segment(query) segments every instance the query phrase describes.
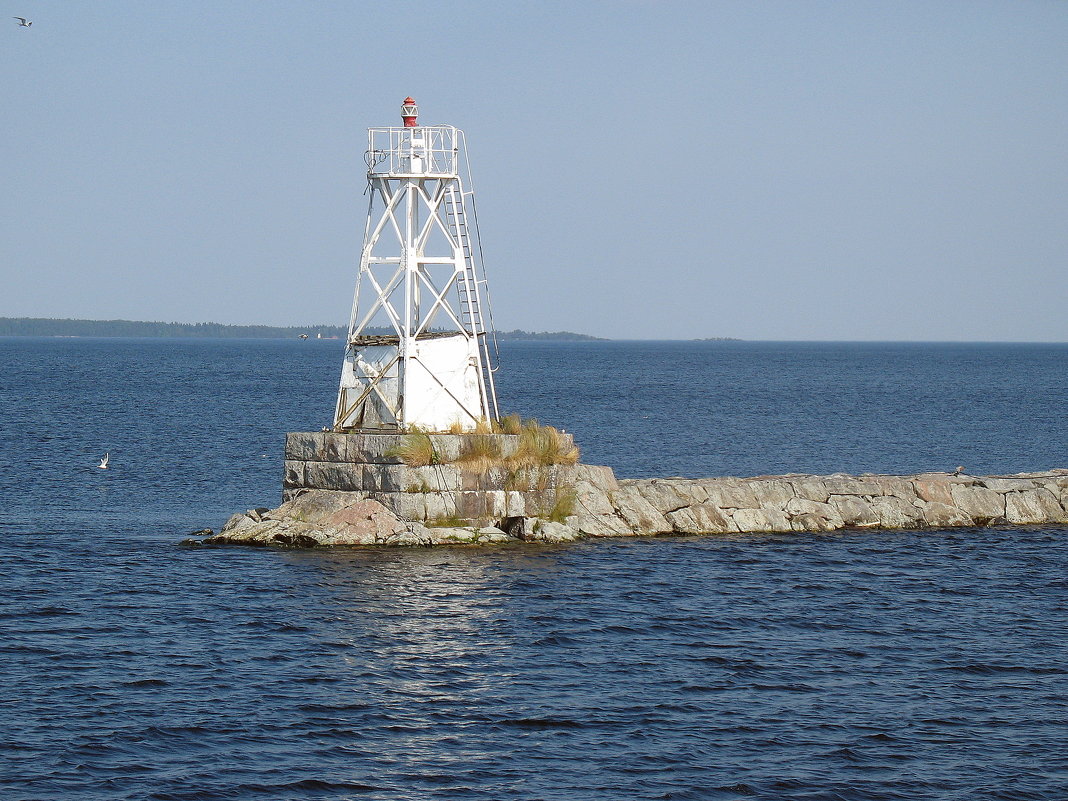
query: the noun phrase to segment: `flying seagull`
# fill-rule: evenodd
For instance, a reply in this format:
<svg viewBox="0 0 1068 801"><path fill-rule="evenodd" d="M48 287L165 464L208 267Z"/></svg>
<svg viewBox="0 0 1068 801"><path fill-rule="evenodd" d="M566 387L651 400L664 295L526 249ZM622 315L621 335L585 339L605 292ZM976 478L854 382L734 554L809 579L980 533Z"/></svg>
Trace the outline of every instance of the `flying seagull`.
<svg viewBox="0 0 1068 801"><path fill-rule="evenodd" d="M108 469L108 465L110 454L108 451L101 460L98 466L99 469Z"/></svg>
<svg viewBox="0 0 1068 801"><path fill-rule="evenodd" d="M25 18L16 16L12 18L20 21L19 27L30 27L33 23Z"/></svg>

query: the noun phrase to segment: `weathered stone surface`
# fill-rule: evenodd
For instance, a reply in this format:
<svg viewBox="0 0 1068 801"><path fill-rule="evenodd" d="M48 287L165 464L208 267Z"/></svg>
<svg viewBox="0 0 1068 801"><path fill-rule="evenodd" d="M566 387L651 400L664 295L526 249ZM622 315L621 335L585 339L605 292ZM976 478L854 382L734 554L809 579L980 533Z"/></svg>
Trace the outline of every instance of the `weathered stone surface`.
<svg viewBox="0 0 1068 801"><path fill-rule="evenodd" d="M613 470L609 467L579 464L575 468L575 482L586 482L596 488L606 492L613 491L618 488L618 483Z"/></svg>
<svg viewBox="0 0 1068 801"><path fill-rule="evenodd" d="M427 519L427 493L385 493L375 492L370 493L370 497L382 504L403 520L423 522Z"/></svg>
<svg viewBox="0 0 1068 801"><path fill-rule="evenodd" d="M325 518L317 522L321 525L336 529L343 535L350 537L355 541L362 542L369 538L372 541L383 541L391 536L399 533L406 528L399 518L376 501L364 500L337 510Z"/></svg>
<svg viewBox="0 0 1068 801"><path fill-rule="evenodd" d="M792 530L791 521L783 511L775 508L762 508L758 509L740 508L731 511L731 519L734 526L739 532L753 533L762 532L787 532ZM796 497L790 500L798 500Z"/></svg>
<svg viewBox="0 0 1068 801"><path fill-rule="evenodd" d="M337 463L316 461L304 462L304 486L318 490L329 491L358 491L364 489L364 465L360 464Z"/></svg>
<svg viewBox="0 0 1068 801"><path fill-rule="evenodd" d="M835 530L844 527L845 523L841 515L836 508L828 503L821 503L799 497L795 497L787 503L784 512L789 516L792 527L796 530L795 520L803 517L806 521L813 517L822 518L825 522L818 530Z"/></svg>
<svg viewBox="0 0 1068 801"><path fill-rule="evenodd" d="M881 520L872 507L871 502L862 496L850 495L831 495L828 502L839 514L845 527L856 528L878 528L881 524Z"/></svg>
<svg viewBox="0 0 1068 801"><path fill-rule="evenodd" d="M828 519L813 513L803 513L790 518L792 530L796 532L829 532L837 530Z"/></svg>
<svg viewBox="0 0 1068 801"><path fill-rule="evenodd" d="M523 491L537 488L537 476L529 470L512 472L499 468L492 468L485 470L476 470L464 464L459 466L461 470L461 490L502 490L511 489Z"/></svg>
<svg viewBox="0 0 1068 801"><path fill-rule="evenodd" d="M501 490L491 491L468 491L460 493L452 493L453 497L457 498L456 516L463 520L474 521L500 520L506 517L515 515L510 514L507 502L509 494Z"/></svg>
<svg viewBox="0 0 1068 801"><path fill-rule="evenodd" d="M498 520L510 515L507 502L508 496L507 492L501 490L484 493L487 499L487 507L488 517Z"/></svg>
<svg viewBox="0 0 1068 801"><path fill-rule="evenodd" d="M1005 511L1005 505L1004 496L987 488L972 486L953 485L952 494L955 506L974 520L976 524L983 525L1004 519Z"/></svg>
<svg viewBox="0 0 1068 801"><path fill-rule="evenodd" d="M620 518L614 515L577 515L566 518L565 523L585 536L596 537L611 537L632 536L636 533L629 525Z"/></svg>
<svg viewBox="0 0 1068 801"><path fill-rule="evenodd" d="M586 482L576 482L575 491L575 513L585 515L615 514L615 509L610 500L607 492Z"/></svg>
<svg viewBox="0 0 1068 801"><path fill-rule="evenodd" d="M689 500L679 494L669 482L663 482L656 480L635 482L631 486L637 490L655 509L663 514L680 509L688 505Z"/></svg>
<svg viewBox="0 0 1068 801"><path fill-rule="evenodd" d="M827 503L830 493L830 491L825 483L817 477L808 477L801 479L790 480L797 497L808 500L821 503Z"/></svg>
<svg viewBox="0 0 1068 801"><path fill-rule="evenodd" d="M914 480L913 485L916 495L925 502L932 502L948 506L953 506L952 488L953 484L948 477L941 477L926 476Z"/></svg>
<svg viewBox="0 0 1068 801"><path fill-rule="evenodd" d="M1032 489L1037 485L1032 479L1014 478L990 477L983 477L978 479L978 484L991 490L1000 493L1019 492Z"/></svg>
<svg viewBox="0 0 1068 801"><path fill-rule="evenodd" d="M459 515L459 504L456 493L429 493L424 495L426 510L426 520L430 521L455 518Z"/></svg>
<svg viewBox="0 0 1068 801"><path fill-rule="evenodd" d="M927 526L938 528L969 526L974 525L974 520L962 511L954 506L934 501L925 504L922 510L924 520Z"/></svg>
<svg viewBox="0 0 1068 801"><path fill-rule="evenodd" d="M245 513L236 513L230 517L221 530L223 532L228 532L245 526L252 525L255 521Z"/></svg>
<svg viewBox="0 0 1068 801"><path fill-rule="evenodd" d="M472 527L440 527L430 526L429 530L433 544L474 544L477 540L477 529Z"/></svg>
<svg viewBox="0 0 1068 801"><path fill-rule="evenodd" d="M525 498L523 494L517 491L507 491L505 494L505 508L504 517L511 517L526 516L526 507Z"/></svg>
<svg viewBox="0 0 1068 801"><path fill-rule="evenodd" d="M912 481L905 477L880 475L871 477L867 480L879 487L882 495L897 497L910 503L917 500L917 493Z"/></svg>
<svg viewBox="0 0 1068 801"><path fill-rule="evenodd" d="M428 529L432 544L439 545L457 544L480 545L496 544L510 542L519 542L516 538L510 536L500 529L495 527L484 527L480 528L467 526L469 527L432 527Z"/></svg>
<svg viewBox="0 0 1068 801"><path fill-rule="evenodd" d="M412 524L403 530L390 535L383 540L381 544L396 547L406 547L429 546L434 544L433 538L427 528L418 524Z"/></svg>
<svg viewBox="0 0 1068 801"><path fill-rule="evenodd" d="M702 479L698 482L708 493L708 502L722 509L733 508L758 508L760 503L751 485L747 482L732 478L722 479Z"/></svg>
<svg viewBox="0 0 1068 801"><path fill-rule="evenodd" d="M665 514L665 518L670 524L674 532L685 534L699 534L728 533L738 531L737 527L716 507L710 504L695 504Z"/></svg>
<svg viewBox="0 0 1068 801"><path fill-rule="evenodd" d="M310 490L299 495L294 499L273 510L269 510L265 515L270 519L277 520L294 519L301 522L316 523L354 503L365 500L362 496L354 499L349 493L332 491Z"/></svg>
<svg viewBox="0 0 1068 801"><path fill-rule="evenodd" d="M903 529L916 528L924 524L923 510L910 501L894 495L872 497L871 508L880 521L882 528ZM911 496L915 498L914 491Z"/></svg>
<svg viewBox="0 0 1068 801"><path fill-rule="evenodd" d="M709 499L708 492L706 488L693 480L680 478L658 480L665 486L669 486L690 505L707 503Z"/></svg>
<svg viewBox="0 0 1068 801"><path fill-rule="evenodd" d="M328 432L324 432L319 435L321 446L316 460L328 462L348 462L348 440L351 435Z"/></svg>
<svg viewBox="0 0 1068 801"><path fill-rule="evenodd" d="M644 498L636 486L620 481L620 488L614 492L610 493L609 497L620 517L632 527L633 531L651 533L664 533L671 532L673 528L663 515Z"/></svg>
<svg viewBox="0 0 1068 801"><path fill-rule="evenodd" d="M380 539L405 527L396 515L379 503L369 499L352 500L348 493L313 491L299 497L286 506L280 507L273 515L275 519L293 519L306 523L362 532L371 532Z"/></svg>
<svg viewBox="0 0 1068 801"><path fill-rule="evenodd" d="M1055 522L1061 523L1068 522L1068 514L1051 491L1045 488L1006 493L1005 497L1006 506L1005 517L1010 523L1025 524L1031 524Z"/></svg>
<svg viewBox="0 0 1068 801"><path fill-rule="evenodd" d="M765 480L752 480L750 484L762 507L772 507L782 510L790 500L797 496L792 483L782 479L767 479Z"/></svg>
<svg viewBox="0 0 1068 801"><path fill-rule="evenodd" d="M438 461L442 463L452 462L459 458L462 449L463 439L463 435L435 434L432 438L433 447L438 456Z"/></svg>
<svg viewBox="0 0 1068 801"><path fill-rule="evenodd" d="M321 434L312 432L295 432L287 434L284 454L286 460L314 461L318 460L321 443Z"/></svg>
<svg viewBox="0 0 1068 801"><path fill-rule="evenodd" d="M291 460L284 460L283 471L283 487L290 488L305 487L305 461Z"/></svg>
<svg viewBox="0 0 1068 801"><path fill-rule="evenodd" d="M858 477L839 474L824 478L819 482L829 495L844 495L871 496L883 494L882 485L871 476Z"/></svg>
<svg viewBox="0 0 1068 801"><path fill-rule="evenodd" d="M402 444L404 439L403 435L397 434L352 434L345 440L347 444L346 461L354 463L370 463L375 464L382 463L401 464L401 458L388 454Z"/></svg>
<svg viewBox="0 0 1068 801"><path fill-rule="evenodd" d="M417 544L429 543L420 524L400 521L397 516L377 502L365 499L355 500L347 493L320 491L312 491L304 494L265 515L259 523L246 516L246 522L237 521L219 534L205 540L205 544L247 544L289 547L310 547L321 545L405 544L406 538Z"/></svg>
<svg viewBox="0 0 1068 801"><path fill-rule="evenodd" d="M515 538L509 536L499 528L492 526L479 528L477 532L479 542L487 543L491 543L511 541L516 541Z"/></svg>
<svg viewBox="0 0 1068 801"><path fill-rule="evenodd" d="M466 521L482 522L488 519L491 502L489 498L490 492L465 492L457 494L457 518Z"/></svg>
<svg viewBox="0 0 1068 801"><path fill-rule="evenodd" d="M460 490L462 485L461 468L451 465L433 465L418 467L411 467L406 465L379 464L365 466L364 489L393 492L440 492Z"/></svg>
<svg viewBox="0 0 1068 801"><path fill-rule="evenodd" d="M580 532L562 523L545 520L536 520L533 525L528 539L552 543L571 542L581 538Z"/></svg>
<svg viewBox="0 0 1068 801"><path fill-rule="evenodd" d="M264 519L263 515L270 512L273 511L265 507L260 507L247 510L245 514L255 522L259 522Z"/></svg>

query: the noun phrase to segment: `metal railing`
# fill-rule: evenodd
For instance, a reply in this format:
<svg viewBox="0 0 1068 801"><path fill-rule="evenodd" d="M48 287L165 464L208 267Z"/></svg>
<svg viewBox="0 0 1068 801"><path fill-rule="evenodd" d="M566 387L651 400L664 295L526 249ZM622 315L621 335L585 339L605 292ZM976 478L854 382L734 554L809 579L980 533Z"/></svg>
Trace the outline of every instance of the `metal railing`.
<svg viewBox="0 0 1068 801"><path fill-rule="evenodd" d="M455 176L459 174L458 154L460 147L461 132L455 126L436 126L368 128L368 148L365 155L369 176L396 175L429 175Z"/></svg>

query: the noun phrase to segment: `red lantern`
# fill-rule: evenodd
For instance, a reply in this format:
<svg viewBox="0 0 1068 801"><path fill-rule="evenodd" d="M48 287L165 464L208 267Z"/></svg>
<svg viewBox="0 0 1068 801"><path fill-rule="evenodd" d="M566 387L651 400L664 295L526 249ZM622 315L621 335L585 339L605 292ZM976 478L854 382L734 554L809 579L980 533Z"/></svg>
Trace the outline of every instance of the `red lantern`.
<svg viewBox="0 0 1068 801"><path fill-rule="evenodd" d="M401 112L402 119L405 127L417 127L417 122L418 108L413 98L409 96L405 98L402 105Z"/></svg>

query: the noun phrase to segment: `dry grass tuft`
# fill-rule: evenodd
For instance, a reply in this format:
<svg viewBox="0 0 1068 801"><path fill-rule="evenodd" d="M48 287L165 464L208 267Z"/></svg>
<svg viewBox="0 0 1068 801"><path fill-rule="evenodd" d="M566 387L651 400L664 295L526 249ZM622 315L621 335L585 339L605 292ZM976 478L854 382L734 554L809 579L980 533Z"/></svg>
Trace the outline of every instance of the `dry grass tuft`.
<svg viewBox="0 0 1068 801"><path fill-rule="evenodd" d="M512 435L516 435L521 433L523 427L523 423L519 414L511 414L501 418L498 422L500 433Z"/></svg>
<svg viewBox="0 0 1068 801"><path fill-rule="evenodd" d="M420 467L440 463L440 457L434 448L432 440L426 432L416 429L405 435L400 444L386 452L387 456L401 459L404 464L414 467Z"/></svg>
<svg viewBox="0 0 1068 801"><path fill-rule="evenodd" d="M579 461L580 453L568 436L551 426L543 426L533 419L525 421L513 414L492 422L484 419L477 422L475 432L465 431L459 419L448 428L449 434L463 434L461 450L455 462L483 474L496 466L505 469L513 476L513 483L535 483L529 474L540 472L540 468L555 465L574 465ZM397 446L387 452L388 456L398 458L407 465L417 467L442 463L442 456L436 450L428 431L413 426ZM504 457L500 434L518 435L517 448L512 456Z"/></svg>
<svg viewBox="0 0 1068 801"><path fill-rule="evenodd" d="M502 465L503 459L500 440L491 434L480 433L465 437L459 456L455 461L479 473L484 473L493 468Z"/></svg>
<svg viewBox="0 0 1068 801"><path fill-rule="evenodd" d="M553 426L540 426L535 419L525 424L520 433L518 447L514 459L516 463L525 466L544 466L560 464L573 465L577 463L580 455L579 450L568 438Z"/></svg>

